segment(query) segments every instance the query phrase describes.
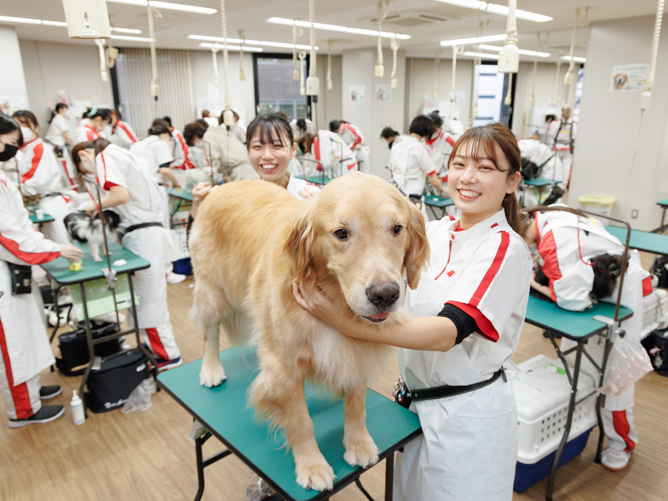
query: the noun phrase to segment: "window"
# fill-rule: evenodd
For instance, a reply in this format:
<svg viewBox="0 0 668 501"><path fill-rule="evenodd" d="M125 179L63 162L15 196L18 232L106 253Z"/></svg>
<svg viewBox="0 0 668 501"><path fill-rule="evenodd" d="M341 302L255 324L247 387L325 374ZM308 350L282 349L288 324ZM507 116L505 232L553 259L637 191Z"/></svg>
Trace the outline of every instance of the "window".
<svg viewBox="0 0 668 501"><path fill-rule="evenodd" d="M298 118L310 118L310 98L304 95L300 95L300 81L293 80L293 63L291 55L279 54L274 55L266 54L254 54L255 78L256 110L258 114L273 113L280 111L285 112L289 121ZM301 74L305 81L308 71L308 56L305 60L297 62L301 67Z"/></svg>
<svg viewBox="0 0 668 501"><path fill-rule="evenodd" d="M477 95L478 99L478 112L474 119L473 125L476 126L484 125L495 122L500 122L509 127L512 122L512 107L506 106L504 102L507 91L509 78L507 74L499 73L497 64L489 64L484 63L476 67L476 76L474 96ZM513 79L513 89L511 89L511 96L514 96L514 90L515 79Z"/></svg>

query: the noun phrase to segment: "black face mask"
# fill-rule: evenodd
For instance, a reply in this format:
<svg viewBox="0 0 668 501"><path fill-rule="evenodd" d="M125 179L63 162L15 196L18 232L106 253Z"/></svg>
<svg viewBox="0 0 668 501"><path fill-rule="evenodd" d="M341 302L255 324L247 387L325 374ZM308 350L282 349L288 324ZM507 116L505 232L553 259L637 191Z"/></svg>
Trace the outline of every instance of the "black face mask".
<svg viewBox="0 0 668 501"><path fill-rule="evenodd" d="M3 152L0 152L0 162L2 162L7 161L11 159L16 155L18 150L18 146L13 145L9 144L5 144L5 148Z"/></svg>
<svg viewBox="0 0 668 501"><path fill-rule="evenodd" d="M394 142L395 141L388 141L388 149L390 149L391 151L392 146Z"/></svg>

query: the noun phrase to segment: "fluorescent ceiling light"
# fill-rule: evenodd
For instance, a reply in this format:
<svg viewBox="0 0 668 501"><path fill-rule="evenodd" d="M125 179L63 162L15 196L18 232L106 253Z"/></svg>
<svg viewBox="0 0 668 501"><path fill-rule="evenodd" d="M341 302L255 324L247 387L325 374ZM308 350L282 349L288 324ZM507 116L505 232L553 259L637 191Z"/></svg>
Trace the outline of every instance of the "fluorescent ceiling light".
<svg viewBox="0 0 668 501"><path fill-rule="evenodd" d="M180 4L168 2L156 1L151 0L151 4L159 9L170 10L200 14L208 15L216 13L216 9ZM105 0L109 3L116 3L140 6L141 7L146 8L146 0Z"/></svg>
<svg viewBox="0 0 668 501"><path fill-rule="evenodd" d="M16 23L27 24L34 24L38 25L43 23L41 20L25 18L10 17L4 16L0 16L0 22Z"/></svg>
<svg viewBox="0 0 668 501"><path fill-rule="evenodd" d="M585 63L587 59L583 57L580 57L574 56L573 59L576 62L581 63ZM561 56L561 58L559 59L566 61L570 61L570 56Z"/></svg>
<svg viewBox="0 0 668 501"><path fill-rule="evenodd" d="M440 46L449 46L460 45L475 44L487 42L498 41L502 41L507 38L507 34L501 34L497 35L490 35L486 36L469 38L450 40L445 40L440 42Z"/></svg>
<svg viewBox="0 0 668 501"><path fill-rule="evenodd" d="M110 37L111 39L122 40L132 41L139 42L145 42L149 43L151 42L151 38L145 37L135 37L119 35L111 35Z"/></svg>
<svg viewBox="0 0 668 501"><path fill-rule="evenodd" d="M461 55L475 57L477 56L483 59L492 59L497 60L499 59L499 55L493 54L479 53L467 51L468 52L463 52L463 54Z"/></svg>
<svg viewBox="0 0 668 501"><path fill-rule="evenodd" d="M217 47L222 50L222 46L218 44L206 43L200 43L198 47L208 48L212 48ZM264 50L260 47L252 47L244 46L242 50L249 52L261 52ZM229 45L227 47L229 51L240 51L242 47Z"/></svg>
<svg viewBox="0 0 668 501"><path fill-rule="evenodd" d="M49 26L63 27L67 27L67 23L66 22L62 22L54 21L43 20L41 23L41 24Z"/></svg>
<svg viewBox="0 0 668 501"><path fill-rule="evenodd" d="M143 30L138 29L134 29L120 28L112 27L109 29L113 32L124 33L137 34L141 34Z"/></svg>
<svg viewBox="0 0 668 501"><path fill-rule="evenodd" d="M294 44L288 43L253 40L244 40L227 37L227 43L250 45L254 45L272 47L288 48L292 49ZM195 40L201 40L225 43L225 39L221 37L194 35L188 35L187 38ZM302 50L310 50L310 45L295 44L295 48ZM319 50L318 45L314 49Z"/></svg>
<svg viewBox="0 0 668 501"><path fill-rule="evenodd" d="M539 52L528 50L519 49L519 54L531 56L543 57L545 58L551 56L551 53ZM495 51L496 52L500 52L502 49L502 47L483 44L481 44L480 47L482 49Z"/></svg>
<svg viewBox="0 0 668 501"><path fill-rule="evenodd" d="M461 7L468 8L499 15L507 16L509 11L508 7L503 5L495 4L477 0L436 0L436 1ZM517 9L515 12L516 18L519 19L535 22L542 22L553 21L552 17Z"/></svg>
<svg viewBox="0 0 668 501"><path fill-rule="evenodd" d="M372 30L353 28L343 26L317 23L313 23L314 28L319 30L330 31L343 32L351 34L355 34L373 36L377 37L379 32L375 30ZM293 26L294 23L298 26L310 29L311 23L306 21L295 21L291 19L273 17L266 20L269 23ZM391 38L395 37L399 39L411 39L410 35L401 34L397 34L389 32L380 32L380 37Z"/></svg>

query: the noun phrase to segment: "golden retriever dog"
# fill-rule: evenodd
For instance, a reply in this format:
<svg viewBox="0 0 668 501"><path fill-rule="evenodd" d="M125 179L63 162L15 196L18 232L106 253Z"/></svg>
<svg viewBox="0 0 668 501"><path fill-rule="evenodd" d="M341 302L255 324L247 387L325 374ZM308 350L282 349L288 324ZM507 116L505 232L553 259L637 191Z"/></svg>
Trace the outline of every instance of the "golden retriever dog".
<svg viewBox="0 0 668 501"><path fill-rule="evenodd" d="M378 450L366 428L364 403L367 383L378 375L392 349L386 345L354 339L339 333L300 307L293 296L292 283L313 279L341 310L382 330L388 323L401 321L406 284L415 288L429 253L423 216L397 189L378 177L355 172L332 181L315 197L302 202L273 183L261 181L241 181L227 184L212 192L201 206L189 242L196 279L192 315L204 332L205 347L200 376L201 384L210 387L218 385L226 378L219 356L219 333L221 325L233 343L257 342L261 370L249 389L249 401L259 415L284 430L295 459L297 483L305 488L318 490L333 489L334 473L317 446L304 394L305 380L325 386L344 397L344 459L353 466L367 467L378 462Z"/></svg>

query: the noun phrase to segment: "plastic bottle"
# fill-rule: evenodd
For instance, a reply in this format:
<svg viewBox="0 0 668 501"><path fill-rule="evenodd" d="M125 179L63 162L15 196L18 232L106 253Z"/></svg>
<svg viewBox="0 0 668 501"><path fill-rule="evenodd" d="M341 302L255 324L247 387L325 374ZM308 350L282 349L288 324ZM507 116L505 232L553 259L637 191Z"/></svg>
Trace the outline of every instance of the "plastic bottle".
<svg viewBox="0 0 668 501"><path fill-rule="evenodd" d="M83 424L85 420L85 416L83 408L82 400L78 395L76 390L73 390L73 396L71 402L71 407L72 411L73 421L75 425L79 425Z"/></svg>

